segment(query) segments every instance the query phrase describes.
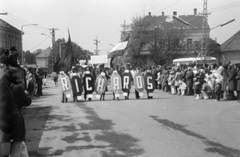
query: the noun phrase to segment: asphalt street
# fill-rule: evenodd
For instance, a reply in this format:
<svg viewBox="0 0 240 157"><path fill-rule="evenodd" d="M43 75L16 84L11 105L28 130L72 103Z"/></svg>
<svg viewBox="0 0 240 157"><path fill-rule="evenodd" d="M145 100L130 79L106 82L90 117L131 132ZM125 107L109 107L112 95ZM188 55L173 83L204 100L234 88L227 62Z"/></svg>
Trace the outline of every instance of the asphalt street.
<svg viewBox="0 0 240 157"><path fill-rule="evenodd" d="M97 100L94 95L93 101L83 101L75 103L70 99L68 103L61 103L61 87L54 87L53 82L47 82L47 86L43 90L44 96L34 100L32 105L24 110L23 112L27 129L26 143L29 151L29 155L33 157L37 156L84 157L130 157L134 156L145 157L219 157L223 156L228 157L240 157L240 103L233 101L222 101L216 102L213 100L197 100L192 96L182 96L172 95L156 90L153 95L153 99L147 99L146 92L138 101L133 90L130 94L130 100L124 100L121 94L120 101L114 100L111 91L107 92L106 101Z"/></svg>

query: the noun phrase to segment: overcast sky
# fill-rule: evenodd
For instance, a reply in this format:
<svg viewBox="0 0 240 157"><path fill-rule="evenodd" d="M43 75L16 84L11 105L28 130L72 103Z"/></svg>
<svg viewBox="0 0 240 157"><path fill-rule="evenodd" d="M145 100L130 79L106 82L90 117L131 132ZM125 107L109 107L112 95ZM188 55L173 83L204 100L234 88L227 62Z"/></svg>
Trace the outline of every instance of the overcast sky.
<svg viewBox="0 0 240 157"><path fill-rule="evenodd" d="M51 38L40 34L43 33L50 36L49 28L57 28L56 35L56 39L61 38L65 38L67 41L68 34L67 29L69 28L72 41L75 42L83 48L93 52L97 48L94 44L94 39L98 36L100 54L106 54L112 47L110 44L116 45L120 40L120 32L122 28L120 27L126 19L126 23L131 23L131 18L137 15L141 16L145 13L146 16L150 11L154 15L161 15L163 11L167 15L172 15L174 10L179 15L188 15L194 13L194 8L197 8L198 13L203 11L203 0L0 0L0 12L8 11L8 15L0 15L0 18L8 22L20 30L22 25L38 23L38 26L29 26L23 27L24 34L23 39L23 49L33 51L37 49L44 49L51 45ZM212 13L209 16L209 24L211 28L235 18L236 21L223 27L219 27L211 31L210 35L213 39L217 38L217 42L221 44L238 31L240 27L240 0L208 0L208 10Z"/></svg>

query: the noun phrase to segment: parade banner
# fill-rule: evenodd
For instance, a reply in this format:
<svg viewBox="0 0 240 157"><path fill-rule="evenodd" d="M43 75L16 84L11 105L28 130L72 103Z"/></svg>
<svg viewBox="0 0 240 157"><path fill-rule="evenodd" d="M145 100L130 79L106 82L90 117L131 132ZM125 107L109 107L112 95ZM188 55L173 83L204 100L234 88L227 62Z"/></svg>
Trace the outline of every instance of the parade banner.
<svg viewBox="0 0 240 157"><path fill-rule="evenodd" d="M108 63L107 59L107 55L98 55L96 56L91 56L91 60L89 62L92 64L97 64Z"/></svg>
<svg viewBox="0 0 240 157"><path fill-rule="evenodd" d="M65 77L61 77L60 80L62 88L62 92L65 94L66 98L69 98L73 96L72 91L72 89L69 77L67 76L63 76Z"/></svg>
<svg viewBox="0 0 240 157"><path fill-rule="evenodd" d="M96 94L96 98L98 98L99 99L101 94L105 92L107 84L107 80L105 76L105 73L102 74L102 72L97 78L95 84L95 91L97 95Z"/></svg>
<svg viewBox="0 0 240 157"><path fill-rule="evenodd" d="M122 81L120 76L117 71L113 71L113 73L110 79L111 81L111 90L115 93L115 97L119 97L119 94L122 90Z"/></svg>
<svg viewBox="0 0 240 157"><path fill-rule="evenodd" d="M124 72L123 74L123 78L122 82L123 80L123 85L122 89L123 93L123 96L127 96L127 93L130 92L131 88L131 73L129 72Z"/></svg>
<svg viewBox="0 0 240 157"><path fill-rule="evenodd" d="M145 89L149 94L149 96L152 96L152 94L155 89L155 81L153 76L151 72L147 72L147 73L144 79L145 85Z"/></svg>
<svg viewBox="0 0 240 157"><path fill-rule="evenodd" d="M83 78L83 82L84 90L87 95L87 98L92 98L92 94L94 91L94 80L91 74L89 73L91 72L86 72L84 77Z"/></svg>
<svg viewBox="0 0 240 157"><path fill-rule="evenodd" d="M144 79L144 78L140 73L136 73L134 76L133 80L135 89L139 92L139 96L143 96L143 92L145 88Z"/></svg>
<svg viewBox="0 0 240 157"><path fill-rule="evenodd" d="M74 96L78 99L76 100L81 100L82 99L82 95L81 97L83 90L82 83L81 79L77 76L73 76L71 80L72 89L73 95Z"/></svg>

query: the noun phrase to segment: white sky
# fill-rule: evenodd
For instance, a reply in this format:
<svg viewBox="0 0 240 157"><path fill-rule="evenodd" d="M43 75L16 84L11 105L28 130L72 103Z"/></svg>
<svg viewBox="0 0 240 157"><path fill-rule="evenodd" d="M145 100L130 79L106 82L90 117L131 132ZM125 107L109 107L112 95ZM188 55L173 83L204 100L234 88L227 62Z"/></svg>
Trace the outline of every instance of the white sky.
<svg viewBox="0 0 240 157"><path fill-rule="evenodd" d="M174 10L179 15L186 15L193 14L193 9L196 8L198 13L203 11L203 0L0 0L0 11L1 13L5 11L9 13L9 15L0 15L0 18L8 22L20 30L22 25L32 23L36 23L40 26L27 26L23 28L25 34L23 37L23 49L33 51L37 49L44 49L51 45L51 39L41 34L42 33L50 35L49 28L58 28L59 30L55 32L56 40L59 38L65 38L66 41L68 37L67 29L69 28L72 41L75 42L83 48L93 52L96 48L94 41L98 35L100 54L105 54L113 48L109 43L116 45L120 40L120 30L123 29L119 26L126 20L127 23L131 23L132 16L143 15L145 9L145 14L152 13L152 15L161 15L163 11L167 15L172 15ZM229 24L223 27L219 27L211 31L211 36L213 39L217 38L217 42L221 44L238 31L239 31L240 19L240 0L208 0L208 10L223 6L231 8L213 12L209 16L209 24L211 28L235 18L235 22ZM41 44L40 44L45 38L46 40Z"/></svg>

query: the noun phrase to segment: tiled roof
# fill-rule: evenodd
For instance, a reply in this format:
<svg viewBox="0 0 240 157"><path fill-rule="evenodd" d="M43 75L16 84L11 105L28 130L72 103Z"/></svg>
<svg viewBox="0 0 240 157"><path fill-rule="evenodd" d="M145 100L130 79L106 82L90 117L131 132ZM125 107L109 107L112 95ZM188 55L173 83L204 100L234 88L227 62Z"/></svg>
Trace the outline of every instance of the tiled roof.
<svg viewBox="0 0 240 157"><path fill-rule="evenodd" d="M51 50L51 49L49 46L48 48L44 50L37 56L35 57L38 58L48 58L50 54Z"/></svg>
<svg viewBox="0 0 240 157"><path fill-rule="evenodd" d="M239 31L227 40L221 45L221 51L223 52L236 51L240 51L240 31Z"/></svg>
<svg viewBox="0 0 240 157"><path fill-rule="evenodd" d="M4 27L6 27L10 29L12 29L20 33L21 33L21 31L12 25L1 19L0 20L0 25Z"/></svg>
<svg viewBox="0 0 240 157"><path fill-rule="evenodd" d="M202 28L202 16L194 15L181 15L177 16L177 17L183 20L196 27L197 27L197 29L201 30ZM152 18L150 19L155 22L154 23L153 25L158 26L162 24L162 23L166 23L166 19L170 16L146 16L146 18ZM173 20L173 22L172 22L175 28L183 29L187 29L188 28L189 30L189 27L192 29L194 28L191 26L187 26L187 25L177 20ZM207 25L207 28L209 28L209 25ZM172 17L171 15L170 17Z"/></svg>

